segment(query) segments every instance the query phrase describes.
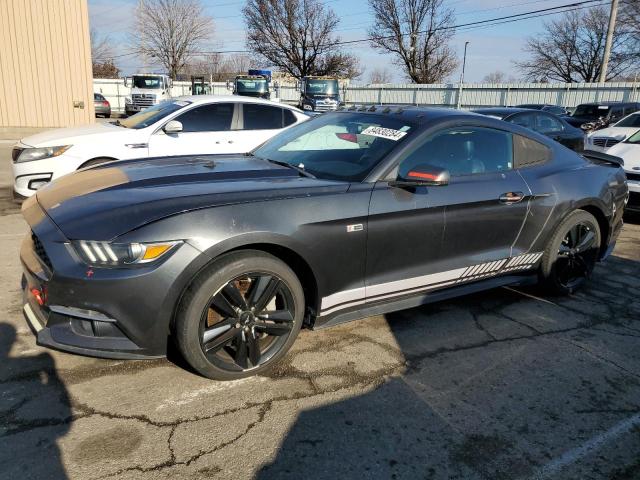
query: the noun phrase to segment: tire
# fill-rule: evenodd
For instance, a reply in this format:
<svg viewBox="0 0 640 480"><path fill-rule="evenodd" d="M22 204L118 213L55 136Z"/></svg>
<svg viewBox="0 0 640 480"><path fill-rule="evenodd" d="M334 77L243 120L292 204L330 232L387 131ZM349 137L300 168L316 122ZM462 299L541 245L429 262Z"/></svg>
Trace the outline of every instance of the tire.
<svg viewBox="0 0 640 480"><path fill-rule="evenodd" d="M601 234L598 222L593 215L583 210L577 210L570 213L560 224L549 241L542 257L540 269L540 285L548 292L555 295L569 295L580 289L591 275L598 259L601 243Z"/></svg>
<svg viewBox="0 0 640 480"><path fill-rule="evenodd" d="M92 166L98 165L106 163L117 160L112 158L106 157L99 157L87 161L78 167L77 171L78 170Z"/></svg>
<svg viewBox="0 0 640 480"><path fill-rule="evenodd" d="M198 275L181 299L176 314L174 334L179 351L192 368L205 377L218 380L233 380L263 373L277 363L288 351L298 335L303 322L305 306L303 289L295 273L284 263L275 257L261 251L247 250L224 255Z"/></svg>

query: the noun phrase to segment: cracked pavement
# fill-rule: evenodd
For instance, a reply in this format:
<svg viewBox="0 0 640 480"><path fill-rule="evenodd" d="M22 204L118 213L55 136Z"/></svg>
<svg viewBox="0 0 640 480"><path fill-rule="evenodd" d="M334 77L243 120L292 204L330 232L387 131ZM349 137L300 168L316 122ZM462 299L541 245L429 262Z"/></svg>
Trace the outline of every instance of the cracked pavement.
<svg viewBox="0 0 640 480"><path fill-rule="evenodd" d="M19 243L27 228L9 197L8 144L0 144L1 167L0 214L0 259L5 273L0 281L0 478L43 479L160 479L164 478L267 479L385 479L389 478L426 479L640 479L640 227L640 219L627 224L612 258L598 267L588 288L569 298L541 298L535 289L505 288L355 322L317 332L303 331L286 359L270 375L223 383L207 380L188 371L173 351L168 360L120 361L87 358L39 348L21 315Z"/></svg>

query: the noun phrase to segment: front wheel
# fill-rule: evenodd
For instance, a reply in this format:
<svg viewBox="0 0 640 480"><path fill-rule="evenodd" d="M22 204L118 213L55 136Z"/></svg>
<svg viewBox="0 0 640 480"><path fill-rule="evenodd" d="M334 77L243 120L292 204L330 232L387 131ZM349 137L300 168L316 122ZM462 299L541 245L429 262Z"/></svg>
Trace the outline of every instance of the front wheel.
<svg viewBox="0 0 640 480"><path fill-rule="evenodd" d="M264 372L284 356L293 343L302 325L305 305L302 286L293 271L284 263L275 257L259 251L244 251L225 255L199 275L184 295L177 312L175 327L175 336L180 351L189 364L202 375L216 380L232 380Z"/></svg>
<svg viewBox="0 0 640 480"><path fill-rule="evenodd" d="M601 235L598 223L594 216L584 210L576 210L563 220L549 242L542 258L541 269L541 284L553 294L564 295L571 294L580 288L591 275L598 259L601 243Z"/></svg>

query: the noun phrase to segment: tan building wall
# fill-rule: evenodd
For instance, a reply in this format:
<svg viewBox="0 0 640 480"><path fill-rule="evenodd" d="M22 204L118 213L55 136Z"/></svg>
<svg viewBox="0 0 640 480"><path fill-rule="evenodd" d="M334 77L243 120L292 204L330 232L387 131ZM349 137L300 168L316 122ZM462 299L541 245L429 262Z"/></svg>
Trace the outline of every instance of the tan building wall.
<svg viewBox="0 0 640 480"><path fill-rule="evenodd" d="M86 0L0 0L0 127L63 127L89 123L94 121L93 95L88 9Z"/></svg>

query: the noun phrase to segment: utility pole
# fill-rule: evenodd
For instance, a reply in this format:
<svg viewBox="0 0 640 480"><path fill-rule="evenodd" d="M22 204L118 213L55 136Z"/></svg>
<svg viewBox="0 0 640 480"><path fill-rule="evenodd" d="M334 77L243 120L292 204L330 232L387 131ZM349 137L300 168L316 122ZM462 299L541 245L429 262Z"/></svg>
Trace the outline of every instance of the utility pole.
<svg viewBox="0 0 640 480"><path fill-rule="evenodd" d="M618 0L612 0L611 5L611 9L606 40L602 66L600 74L599 83L605 83L607 74L608 66L611 50L616 21L618 5Z"/></svg>
<svg viewBox="0 0 640 480"><path fill-rule="evenodd" d="M466 40L464 47L463 62L461 74L459 83L459 87L457 101L457 109L461 109L461 102L463 87L465 69L466 61L467 47L470 42Z"/></svg>

